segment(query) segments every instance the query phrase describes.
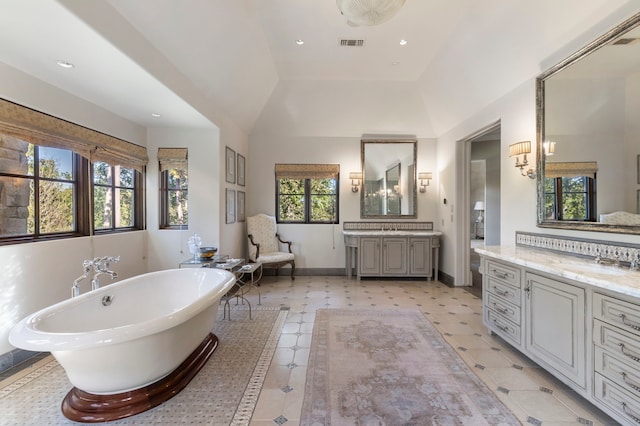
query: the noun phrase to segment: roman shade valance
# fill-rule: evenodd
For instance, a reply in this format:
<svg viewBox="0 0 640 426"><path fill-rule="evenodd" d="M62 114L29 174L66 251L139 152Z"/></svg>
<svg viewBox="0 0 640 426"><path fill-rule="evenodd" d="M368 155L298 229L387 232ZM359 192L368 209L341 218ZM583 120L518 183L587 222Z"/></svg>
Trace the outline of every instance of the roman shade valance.
<svg viewBox="0 0 640 426"><path fill-rule="evenodd" d="M544 174L545 178L574 177L586 176L591 178L595 178L598 169L597 162L547 162L545 165L545 169Z"/></svg>
<svg viewBox="0 0 640 426"><path fill-rule="evenodd" d="M187 170L188 164L188 148L158 148L158 152L157 156L160 166L160 172L173 169Z"/></svg>
<svg viewBox="0 0 640 426"><path fill-rule="evenodd" d="M119 165L141 171L148 162L148 158L146 148L114 137L11 102L0 98L0 132L39 146L53 147L71 150L92 162L99 161L105 162L111 165Z"/></svg>
<svg viewBox="0 0 640 426"><path fill-rule="evenodd" d="M307 178L312 179L337 179L339 176L340 168L339 164L275 164L275 171L276 179L282 179L286 178L293 179L303 179Z"/></svg>

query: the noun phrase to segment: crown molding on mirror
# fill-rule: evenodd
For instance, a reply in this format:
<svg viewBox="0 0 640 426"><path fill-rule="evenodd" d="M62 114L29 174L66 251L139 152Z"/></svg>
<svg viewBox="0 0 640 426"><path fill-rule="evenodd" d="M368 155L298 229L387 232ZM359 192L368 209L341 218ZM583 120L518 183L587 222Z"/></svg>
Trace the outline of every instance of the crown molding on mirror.
<svg viewBox="0 0 640 426"><path fill-rule="evenodd" d="M545 213L545 166L546 158L543 143L554 136L552 131L549 137L545 134L545 121L549 121L551 116L545 117L550 105L545 103L545 83L549 83L550 77L556 77L572 65L577 64L581 67L585 67L588 62L583 59L630 31L639 28L640 20L640 14L636 14L593 41L564 60L553 66L536 78L536 119L537 141L536 147L537 199L537 226L541 228L551 228L599 232L627 234L640 234L640 226L630 225L607 224L599 222L590 222L547 219ZM640 209L640 180L636 184L628 187L633 187L633 194L628 194L626 206L614 207L605 211L597 211L595 216L598 220L600 215L629 209L628 199L636 200L636 191L638 195L638 206L633 208ZM606 185L605 175L606 171L601 169L596 182L595 194L607 194L607 191L624 191L619 185ZM556 140L555 155L565 147L561 142ZM633 171L633 185L637 172L640 179L640 163L637 171ZM640 145L632 157L640 156ZM599 160L604 164L602 157L587 159L591 161ZM574 122L564 123L566 128L571 127ZM560 116L555 116L550 120L555 120L557 125ZM590 124L589 117L581 117L585 121ZM586 161L579 157L570 161ZM607 141L607 147L611 150L611 141ZM639 37L637 30L633 37ZM573 137L589 135L585 133ZM562 134L566 138L573 136ZM631 212L640 214L640 210ZM627 48L621 45L617 48ZM552 95L549 91L547 98Z"/></svg>

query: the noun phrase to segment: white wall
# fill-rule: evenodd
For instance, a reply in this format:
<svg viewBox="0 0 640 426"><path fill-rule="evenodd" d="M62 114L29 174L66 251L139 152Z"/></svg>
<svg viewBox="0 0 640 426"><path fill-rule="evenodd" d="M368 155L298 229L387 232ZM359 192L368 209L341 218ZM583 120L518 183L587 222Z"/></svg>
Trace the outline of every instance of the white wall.
<svg viewBox="0 0 640 426"><path fill-rule="evenodd" d="M148 147L149 163L147 167L147 227L149 238L148 246L149 270L154 271L178 267L179 262L191 257L188 246L188 238L197 232L201 237L203 246L221 247L220 232L220 213L221 191L219 167L220 161L220 143L218 130L198 129L177 129L155 128L148 130ZM183 230L159 229L159 170L157 158L158 148L188 148L188 168L189 174L188 201L189 211L188 226Z"/></svg>
<svg viewBox="0 0 640 426"><path fill-rule="evenodd" d="M149 236L148 251L150 271L176 268L181 261L189 258L188 239L196 232L202 237L202 246L213 246L218 248L220 254L227 254L233 257L243 257L246 237L244 222L225 224L225 188L247 191L246 187L225 182L225 146L248 158L246 136L224 129L186 129L154 128L148 130L148 146L149 163L147 167L147 229ZM161 147L188 147L189 189L189 221L188 230L159 230L159 195L157 151Z"/></svg>

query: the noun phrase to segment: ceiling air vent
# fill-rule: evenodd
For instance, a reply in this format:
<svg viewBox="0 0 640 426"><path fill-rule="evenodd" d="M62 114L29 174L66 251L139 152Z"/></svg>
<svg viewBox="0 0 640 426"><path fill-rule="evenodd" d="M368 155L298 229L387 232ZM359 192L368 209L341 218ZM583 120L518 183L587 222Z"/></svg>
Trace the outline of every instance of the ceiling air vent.
<svg viewBox="0 0 640 426"><path fill-rule="evenodd" d="M611 45L630 45L638 43L640 40L640 38L621 38L612 42Z"/></svg>
<svg viewBox="0 0 640 426"><path fill-rule="evenodd" d="M340 46L349 47L363 47L364 45L364 40L362 39L340 39Z"/></svg>

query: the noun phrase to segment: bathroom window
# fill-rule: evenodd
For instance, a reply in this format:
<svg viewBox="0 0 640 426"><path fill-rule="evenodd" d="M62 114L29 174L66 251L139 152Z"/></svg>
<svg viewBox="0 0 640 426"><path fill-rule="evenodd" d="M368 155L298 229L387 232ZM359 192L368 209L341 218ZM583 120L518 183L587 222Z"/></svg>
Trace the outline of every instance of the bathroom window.
<svg viewBox="0 0 640 426"><path fill-rule="evenodd" d="M559 177L545 178L545 213L546 219L555 220L586 221L595 221L595 179L588 176L557 176Z"/></svg>
<svg viewBox="0 0 640 426"><path fill-rule="evenodd" d="M160 172L160 220L159 224L161 229L184 229L188 228L188 152L187 148L158 148L158 156Z"/></svg>
<svg viewBox="0 0 640 426"><path fill-rule="evenodd" d="M276 164L276 210L278 223L304 223L308 224L325 223L338 223L339 211L339 165L327 164Z"/></svg>
<svg viewBox="0 0 640 426"><path fill-rule="evenodd" d="M41 147L13 138L2 135L1 146L3 150L2 160L0 168L0 192L2 196L0 202L0 223L2 239L19 238L31 238L35 237L73 234L77 228L77 215L76 211L78 187L77 172L77 157L72 151L58 148Z"/></svg>
<svg viewBox="0 0 640 426"><path fill-rule="evenodd" d="M23 243L52 239L59 239L92 235L96 229L102 232L115 232L144 229L144 202L142 195L144 169L148 161L146 148L132 143L11 102L0 98L0 245ZM93 164L100 168L102 163L111 165L109 172L104 167L104 176L95 170ZM106 197L111 197L109 209L110 219L106 218ZM101 209L99 217L93 209L94 204ZM95 186L97 195L94 200L94 175L98 178ZM107 183L107 176L112 180ZM100 193L105 194L101 200Z"/></svg>
<svg viewBox="0 0 640 426"><path fill-rule="evenodd" d="M121 230L134 227L141 219L136 217L136 212L142 209L135 209L138 204L136 187L141 185L140 173L133 169L118 165L113 166L105 162L95 162L92 166L93 198L93 213L94 229L98 232Z"/></svg>

